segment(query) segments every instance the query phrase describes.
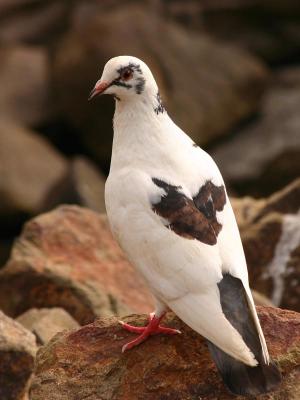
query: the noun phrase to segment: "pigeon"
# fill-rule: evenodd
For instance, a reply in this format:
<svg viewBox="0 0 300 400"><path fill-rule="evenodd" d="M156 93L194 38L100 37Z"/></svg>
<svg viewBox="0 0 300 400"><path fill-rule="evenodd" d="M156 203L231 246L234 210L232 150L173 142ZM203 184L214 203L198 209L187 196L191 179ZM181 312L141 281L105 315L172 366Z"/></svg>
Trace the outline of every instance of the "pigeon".
<svg viewBox="0 0 300 400"><path fill-rule="evenodd" d="M209 350L226 386L233 394L256 395L273 390L279 384L281 377L278 368L270 358L249 286L247 266L238 228L221 173L212 158L175 124L168 114L162 101L157 84L148 66L141 60L132 56L120 56L111 59L106 63L102 75L91 92L89 100L101 94L111 94L115 99L115 112L113 121L114 133L110 171L105 186L105 202L111 231L130 261L146 281L155 299L155 311L151 313L147 327L136 327L122 322L123 328L138 335L135 339L123 346L123 352L145 341L149 336L159 333L174 335L180 331L160 325L166 312L171 309L181 320L207 340Z"/></svg>

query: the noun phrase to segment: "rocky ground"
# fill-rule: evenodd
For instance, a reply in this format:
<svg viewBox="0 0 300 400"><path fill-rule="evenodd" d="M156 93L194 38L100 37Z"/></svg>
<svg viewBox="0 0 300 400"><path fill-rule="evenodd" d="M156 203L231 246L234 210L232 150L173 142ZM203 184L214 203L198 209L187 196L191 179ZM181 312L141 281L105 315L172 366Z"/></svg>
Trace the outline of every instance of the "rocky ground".
<svg viewBox="0 0 300 400"><path fill-rule="evenodd" d="M142 2L135 0L66 0L0 0L0 11L0 292L0 400L97 400L158 399L162 400L227 399L232 398L226 391L209 357L204 341L170 314L169 323L181 329L184 335L174 338L155 338L124 356L119 350L129 334L122 332L114 316L149 312L153 307L151 295L111 236L105 215L104 184L110 161L113 101L104 97L90 104L87 97L108 58L125 53L138 56L148 63L156 76L167 109L173 119L216 159L227 184L240 229L249 269L250 283L262 322L270 349L283 374L283 384L276 392L260 399L293 400L300 398L299 376L300 288L300 116L300 4L298 0L232 0L149 0ZM127 319L141 324L144 318L134 314Z"/></svg>

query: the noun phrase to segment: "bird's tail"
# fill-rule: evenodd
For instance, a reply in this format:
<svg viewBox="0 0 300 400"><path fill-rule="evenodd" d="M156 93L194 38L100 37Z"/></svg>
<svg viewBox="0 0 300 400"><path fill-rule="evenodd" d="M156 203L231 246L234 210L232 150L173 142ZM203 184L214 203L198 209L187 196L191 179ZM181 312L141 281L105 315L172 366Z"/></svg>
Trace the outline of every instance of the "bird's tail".
<svg viewBox="0 0 300 400"><path fill-rule="evenodd" d="M208 347L225 384L232 393L239 395L250 395L254 396L271 391L281 382L281 374L274 362L265 360L260 339L247 298L247 295L241 280L226 273L219 284L220 296L223 311L226 317L234 327L241 335L244 341L255 357L259 364L254 367L249 366L235 359L210 342L208 342Z"/></svg>

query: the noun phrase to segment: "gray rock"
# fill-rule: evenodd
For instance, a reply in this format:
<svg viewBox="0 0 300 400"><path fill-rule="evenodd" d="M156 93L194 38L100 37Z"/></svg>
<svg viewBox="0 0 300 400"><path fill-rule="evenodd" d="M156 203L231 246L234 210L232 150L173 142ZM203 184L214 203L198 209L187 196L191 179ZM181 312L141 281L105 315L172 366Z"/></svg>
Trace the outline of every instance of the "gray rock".
<svg viewBox="0 0 300 400"><path fill-rule="evenodd" d="M37 348L34 335L17 322L8 317L0 311L0 394L0 398L4 400L23 400L28 388L29 381L34 367L34 361Z"/></svg>
<svg viewBox="0 0 300 400"><path fill-rule="evenodd" d="M39 344L46 344L55 334L64 330L69 330L74 329L79 327L79 325L75 319L62 308L54 308L46 309L48 308L39 309L33 308L24 313L17 318L17 321L30 331L35 335Z"/></svg>
<svg viewBox="0 0 300 400"><path fill-rule="evenodd" d="M24 43L35 44L48 43L55 40L58 36L68 25L69 14L72 9L72 0L66 0L62 1L54 0L50 1L34 0L1 0L0 9L0 42L7 44L18 43Z"/></svg>
<svg viewBox="0 0 300 400"><path fill-rule="evenodd" d="M22 215L35 215L43 206L44 199L52 186L66 173L68 166L66 161L45 139L31 131L10 122L0 121L0 176L1 174L0 187L1 198L0 207L0 218L3 223L11 224Z"/></svg>
<svg viewBox="0 0 300 400"><path fill-rule="evenodd" d="M198 0L188 0L184 1L172 0L166 1L160 0L162 8L161 12L183 24L190 28L197 30L204 30L226 42L230 42L248 49L267 60L269 63L287 61L298 58L300 47L300 25L299 21L300 11L300 4L298 0L236 0L232 1L224 0L212 0L199 2Z"/></svg>
<svg viewBox="0 0 300 400"><path fill-rule="evenodd" d="M18 46L20 47L10 47L0 48L0 57L1 61L0 70L0 118L10 119L19 123L29 126L40 124L41 122L50 118L53 110L53 103L50 102L49 93L48 56L45 49L38 47Z"/></svg>
<svg viewBox="0 0 300 400"><path fill-rule="evenodd" d="M264 97L261 118L241 131L233 138L227 142L218 146L212 151L212 155L219 166L225 179L233 187L239 189L245 187L254 194L260 193L264 195L279 189L300 175L300 115L299 111L300 97L300 86L294 85L295 87L283 86L282 80L279 85L271 89Z"/></svg>
<svg viewBox="0 0 300 400"><path fill-rule="evenodd" d="M98 212L102 213L106 211L105 206L104 196L105 178L94 163L85 157L77 156L71 161L68 173L53 189L49 195L46 203L45 208L49 210L60 204L77 204L91 209Z"/></svg>

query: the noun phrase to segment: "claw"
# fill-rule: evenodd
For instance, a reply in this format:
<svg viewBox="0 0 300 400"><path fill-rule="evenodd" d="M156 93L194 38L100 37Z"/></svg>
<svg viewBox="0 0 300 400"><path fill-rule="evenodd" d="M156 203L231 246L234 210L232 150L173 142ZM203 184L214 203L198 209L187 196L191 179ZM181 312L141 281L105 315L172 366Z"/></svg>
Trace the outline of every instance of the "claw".
<svg viewBox="0 0 300 400"><path fill-rule="evenodd" d="M123 321L119 321L123 328L128 331L134 333L138 333L139 335L137 338L124 345L122 348L122 353L141 343L146 340L149 336L159 334L165 334L170 335L181 334L181 330L164 327L159 325L159 323L163 317L163 314L160 318L156 317L154 313L149 314L149 324L145 327L139 327L133 326L128 324Z"/></svg>

